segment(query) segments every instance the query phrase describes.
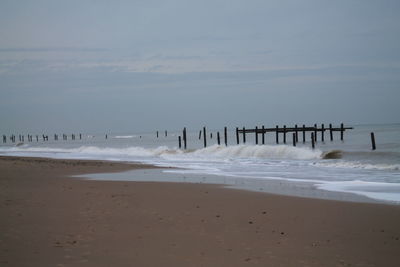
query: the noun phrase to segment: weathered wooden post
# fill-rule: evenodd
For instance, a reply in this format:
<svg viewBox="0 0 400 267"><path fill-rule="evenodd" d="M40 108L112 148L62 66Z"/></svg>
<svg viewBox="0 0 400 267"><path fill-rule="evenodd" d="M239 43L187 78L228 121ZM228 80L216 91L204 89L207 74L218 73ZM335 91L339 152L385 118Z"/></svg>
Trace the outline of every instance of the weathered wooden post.
<svg viewBox="0 0 400 267"><path fill-rule="evenodd" d="M178 136L178 141L179 149L181 149L181 136Z"/></svg>
<svg viewBox="0 0 400 267"><path fill-rule="evenodd" d="M201 140L202 131L200 129L199 134L199 140Z"/></svg>
<svg viewBox="0 0 400 267"><path fill-rule="evenodd" d="M160 132L156 131L156 137L159 138L159 133Z"/></svg>
<svg viewBox="0 0 400 267"><path fill-rule="evenodd" d="M39 136L37 134L36 137L37 143L39 139Z"/></svg>
<svg viewBox="0 0 400 267"><path fill-rule="evenodd" d="M207 142L206 137L207 139L206 131L206 127L203 127L203 138L204 146L205 148L207 146Z"/></svg>
<svg viewBox="0 0 400 267"><path fill-rule="evenodd" d="M257 146L258 144L258 128L256 125L255 130L255 142Z"/></svg>
<svg viewBox="0 0 400 267"><path fill-rule="evenodd" d="M187 147L187 141L186 130L186 126L183 130L183 138L184 148L186 151Z"/></svg>
<svg viewBox="0 0 400 267"><path fill-rule="evenodd" d="M323 123L321 126L321 141L324 142L324 134L325 130L324 125Z"/></svg>
<svg viewBox="0 0 400 267"><path fill-rule="evenodd" d="M306 139L306 135L305 126L303 123L302 127L303 139L303 143L305 143Z"/></svg>
<svg viewBox="0 0 400 267"><path fill-rule="evenodd" d="M342 123L341 122L341 127L340 132L341 130L341 141L343 141L344 128L344 124Z"/></svg>
<svg viewBox="0 0 400 267"><path fill-rule="evenodd" d="M219 146L220 144L220 134L221 133L217 132L217 142Z"/></svg>
<svg viewBox="0 0 400 267"><path fill-rule="evenodd" d="M227 127L224 127L224 136L225 146L228 146L227 137Z"/></svg>
<svg viewBox="0 0 400 267"><path fill-rule="evenodd" d="M330 137L330 141L333 141L333 135L332 124L329 124Z"/></svg>
<svg viewBox="0 0 400 267"><path fill-rule="evenodd" d="M81 141L82 138L82 134L80 132L79 137Z"/></svg>
<svg viewBox="0 0 400 267"><path fill-rule="evenodd" d="M237 145L239 145L239 130L237 126L236 128L236 137Z"/></svg>
<svg viewBox="0 0 400 267"><path fill-rule="evenodd" d="M313 132L311 134L312 150L313 149L315 148L315 137Z"/></svg>
<svg viewBox="0 0 400 267"><path fill-rule="evenodd" d="M286 143L286 125L284 125L283 128L284 137L284 141L283 141L285 145Z"/></svg>
<svg viewBox="0 0 400 267"><path fill-rule="evenodd" d="M243 137L243 142L245 145L246 141L246 131L244 126L243 129L243 133L242 131Z"/></svg>
<svg viewBox="0 0 400 267"><path fill-rule="evenodd" d="M296 140L296 144L298 141L298 126L296 123L295 128L295 132Z"/></svg>
<svg viewBox="0 0 400 267"><path fill-rule="evenodd" d="M314 124L314 141L316 144L317 140L317 128L318 130L317 124Z"/></svg>
<svg viewBox="0 0 400 267"><path fill-rule="evenodd" d="M276 125L276 144L279 144L279 127L280 126Z"/></svg>
<svg viewBox="0 0 400 267"><path fill-rule="evenodd" d="M296 133L293 133L293 146L296 146Z"/></svg>
<svg viewBox="0 0 400 267"><path fill-rule="evenodd" d="M372 150L376 150L376 146L374 133L372 132L371 131L371 136Z"/></svg>
<svg viewBox="0 0 400 267"><path fill-rule="evenodd" d="M166 129L165 131L165 137L169 136L168 135L168 133Z"/></svg>
<svg viewBox="0 0 400 267"><path fill-rule="evenodd" d="M263 124L262 129L262 144L265 145L265 127Z"/></svg>

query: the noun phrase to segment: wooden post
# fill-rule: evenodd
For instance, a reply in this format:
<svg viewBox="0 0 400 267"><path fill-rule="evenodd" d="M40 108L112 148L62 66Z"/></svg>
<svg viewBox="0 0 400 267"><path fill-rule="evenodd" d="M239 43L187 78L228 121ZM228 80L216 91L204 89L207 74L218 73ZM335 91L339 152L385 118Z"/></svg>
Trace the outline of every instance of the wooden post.
<svg viewBox="0 0 400 267"><path fill-rule="evenodd" d="M303 137L303 143L305 143L306 139L305 125L304 124L302 125L303 131L302 129Z"/></svg>
<svg viewBox="0 0 400 267"><path fill-rule="evenodd" d="M246 131L244 126L243 129L243 134L242 132L243 136L243 142L245 145L246 141Z"/></svg>
<svg viewBox="0 0 400 267"><path fill-rule="evenodd" d="M187 145L187 141L186 130L186 126L183 130L183 138L184 148L186 151Z"/></svg>
<svg viewBox="0 0 400 267"><path fill-rule="evenodd" d="M318 129L317 124L314 124L314 129L315 127L314 132L314 141L316 144L317 140L317 127Z"/></svg>
<svg viewBox="0 0 400 267"><path fill-rule="evenodd" d="M325 131L324 124L321 125L321 131L322 129L321 134L321 141L324 142L324 133Z"/></svg>
<svg viewBox="0 0 400 267"><path fill-rule="evenodd" d="M372 132L371 131L371 136L372 150L376 150L376 146L374 133Z"/></svg>
<svg viewBox="0 0 400 267"><path fill-rule="evenodd" d="M258 128L256 125L255 130L255 142L257 146L258 144Z"/></svg>
<svg viewBox="0 0 400 267"><path fill-rule="evenodd" d="M169 136L168 135L168 133L166 129L165 131L165 137Z"/></svg>
<svg viewBox="0 0 400 267"><path fill-rule="evenodd" d="M82 134L80 132L79 137L81 141L82 138Z"/></svg>
<svg viewBox="0 0 400 267"><path fill-rule="evenodd" d="M280 126L276 125L276 144L279 144L279 132L278 131L279 127Z"/></svg>
<svg viewBox="0 0 400 267"><path fill-rule="evenodd" d="M312 150L313 149L315 148L315 137L313 132L311 134Z"/></svg>
<svg viewBox="0 0 400 267"><path fill-rule="evenodd" d="M227 139L227 127L224 127L224 136L225 146L228 146Z"/></svg>
<svg viewBox="0 0 400 267"><path fill-rule="evenodd" d="M179 149L181 149L181 136L178 136L178 139Z"/></svg>
<svg viewBox="0 0 400 267"><path fill-rule="evenodd" d="M199 140L201 140L202 131L200 129L199 134Z"/></svg>
<svg viewBox="0 0 400 267"><path fill-rule="evenodd" d="M203 137L204 147L208 146L207 145L207 139L206 141L207 137L206 132L206 127L203 127Z"/></svg>
<svg viewBox="0 0 400 267"><path fill-rule="evenodd" d="M345 124L341 123L341 131L340 129L341 133L341 141L343 141L344 125Z"/></svg>
<svg viewBox="0 0 400 267"><path fill-rule="evenodd" d="M295 128L296 142L297 144L298 140L298 127L296 123Z"/></svg>
<svg viewBox="0 0 400 267"><path fill-rule="evenodd" d="M157 130L156 135L156 137L159 138L159 132Z"/></svg>
<svg viewBox="0 0 400 267"><path fill-rule="evenodd" d="M284 137L284 141L283 141L285 145L286 143L286 125L284 125L283 128Z"/></svg>
<svg viewBox="0 0 400 267"><path fill-rule="evenodd" d="M239 130L237 126L236 128L236 137L237 145L239 145Z"/></svg>
<svg viewBox="0 0 400 267"><path fill-rule="evenodd" d="M296 146L296 133L293 133L293 146Z"/></svg>
<svg viewBox="0 0 400 267"><path fill-rule="evenodd" d="M214 138L213 137L212 131L210 134L210 139Z"/></svg>
<svg viewBox="0 0 400 267"><path fill-rule="evenodd" d="M265 128L263 124L262 129L262 144L265 145Z"/></svg>
<svg viewBox="0 0 400 267"><path fill-rule="evenodd" d="M333 135L332 124L329 124L330 136L330 141L333 141Z"/></svg>
<svg viewBox="0 0 400 267"><path fill-rule="evenodd" d="M221 133L217 132L217 142L219 146L220 144L220 134Z"/></svg>

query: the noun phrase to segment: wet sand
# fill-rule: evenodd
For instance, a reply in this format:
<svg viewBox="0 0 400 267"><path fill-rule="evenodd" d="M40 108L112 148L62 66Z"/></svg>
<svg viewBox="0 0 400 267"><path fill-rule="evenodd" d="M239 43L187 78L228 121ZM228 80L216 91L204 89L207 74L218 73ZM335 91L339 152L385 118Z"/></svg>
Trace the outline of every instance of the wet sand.
<svg viewBox="0 0 400 267"><path fill-rule="evenodd" d="M123 171L139 168L151 168L151 166L95 161L57 160L47 159L0 157L0 266L398 266L400 261L400 206L377 204L355 203L282 196L228 189L213 185L172 183L91 181L68 177L76 174Z"/></svg>

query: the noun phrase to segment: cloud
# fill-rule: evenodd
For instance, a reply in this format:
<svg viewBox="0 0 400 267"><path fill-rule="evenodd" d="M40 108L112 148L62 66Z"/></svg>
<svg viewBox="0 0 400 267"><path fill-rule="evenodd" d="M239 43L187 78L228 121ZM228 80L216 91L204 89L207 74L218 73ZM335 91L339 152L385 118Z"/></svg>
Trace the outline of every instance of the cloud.
<svg viewBox="0 0 400 267"><path fill-rule="evenodd" d="M37 53L56 52L105 52L110 51L110 49L102 48L95 48L75 47L25 47L10 47L6 48L0 48L0 53L17 53L30 52L34 53L39 52Z"/></svg>

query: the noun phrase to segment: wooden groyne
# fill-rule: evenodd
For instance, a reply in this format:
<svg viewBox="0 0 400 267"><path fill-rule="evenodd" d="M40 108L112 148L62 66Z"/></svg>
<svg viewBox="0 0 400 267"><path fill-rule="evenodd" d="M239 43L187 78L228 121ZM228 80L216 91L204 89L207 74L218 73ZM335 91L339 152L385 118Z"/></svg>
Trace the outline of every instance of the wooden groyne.
<svg viewBox="0 0 400 267"><path fill-rule="evenodd" d="M243 143L246 143L246 135L251 133L255 134L255 143L258 144L259 136L260 134L262 137L262 144L265 144L265 133L275 133L275 140L276 144L280 143L279 133L283 136L283 143L286 144L287 142L287 133L294 133L293 138L295 141L295 143L298 143L298 139L299 133L302 133L302 137L303 143L306 142L306 133L309 132L313 133L314 141L317 142L318 133L320 133L321 141L324 142L325 140L325 131L329 131L330 136L330 140L333 141L333 132L340 132L340 140L344 140L344 132L347 130L353 129L353 127L344 127L343 123L338 127L332 127L331 123L327 129L322 123L319 128L316 124L312 127L303 125L299 128L297 124L293 127L286 127L286 124L282 127L277 126L273 128L266 128L263 126L260 128L256 127L252 129L246 129L244 126L243 129L236 128L236 136L238 137L241 133L243 137ZM237 145L239 143L239 138L237 138Z"/></svg>
<svg viewBox="0 0 400 267"><path fill-rule="evenodd" d="M214 132L208 130L205 126L199 131L198 138L204 148L213 140L213 133L215 140L211 142L228 146L229 142L228 137L232 138L229 143L232 145L246 144L251 140L256 145L265 145L266 143L285 144L289 143L296 147L301 141L304 145L308 141L313 149L319 141L323 143L327 140L334 141L335 133L339 133L337 139L343 141L345 132L354 128L346 126L342 123L337 126L321 124L320 125L314 124L313 126L299 125L290 126L284 125L283 126L275 125L274 127L256 126L254 128L236 127L230 130L230 135L228 135L228 127L223 127L223 131L218 131ZM2 140L5 145L7 142L14 143L35 142L48 142L50 138L48 134L36 135L29 134L25 135L21 134L13 135L2 135ZM86 140L81 133L77 134L55 134L51 136L54 142L61 140L65 141ZM178 136L178 144L179 148L188 149L189 140L186 126ZM163 135L166 139L168 135L167 130L161 132L157 130L155 134L158 139ZM376 150L375 135L371 132L371 138L372 150ZM108 139L107 133L104 139ZM177 136L173 134L172 136Z"/></svg>
<svg viewBox="0 0 400 267"><path fill-rule="evenodd" d="M260 144L265 145L267 138L267 133L274 137L276 145L281 143L286 144L288 143L288 137L292 139L291 142L294 147L299 143L299 136L301 136L302 143L304 143L309 139L313 148L318 141L325 142L325 136L326 132L329 132L329 137L330 141L334 141L334 132L340 132L340 140L343 141L345 131L353 129L353 127L345 127L342 122L339 126L335 127L331 124L326 128L324 123L319 126L315 124L312 126L307 126L303 124L302 126L295 125L292 127L287 127L285 124L281 127L277 125L274 127L268 128L264 126L252 128L238 127L235 127L236 145L239 145L241 139L243 144L246 144L249 135L254 135L255 144L258 145ZM203 136L203 146L207 148L207 130L204 126L203 129L199 131L199 141ZM227 127L224 127L224 142L225 146L228 146L228 140ZM220 132L217 132L217 144L221 145L221 137ZM210 133L210 139L212 139L212 133Z"/></svg>

